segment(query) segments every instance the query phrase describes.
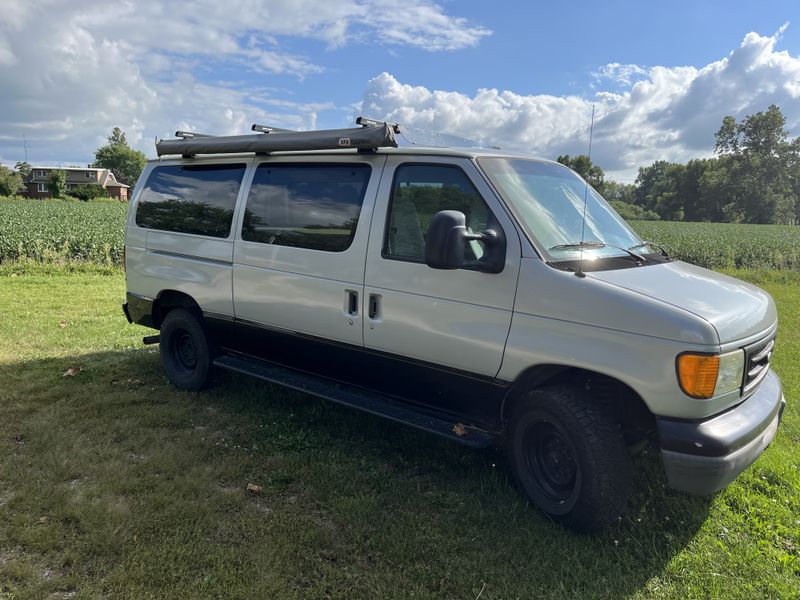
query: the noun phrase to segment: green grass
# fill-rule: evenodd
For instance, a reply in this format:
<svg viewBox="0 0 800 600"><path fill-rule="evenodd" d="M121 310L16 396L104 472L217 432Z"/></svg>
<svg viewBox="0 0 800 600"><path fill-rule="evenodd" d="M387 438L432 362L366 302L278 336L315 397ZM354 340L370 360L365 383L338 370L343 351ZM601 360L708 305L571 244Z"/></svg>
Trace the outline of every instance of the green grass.
<svg viewBox="0 0 800 600"><path fill-rule="evenodd" d="M765 286L778 301L782 324L774 364L782 377L789 402L783 426L767 453L729 488L708 501L668 490L653 450L637 458L638 473L630 512L615 529L595 536L575 535L547 521L509 482L505 459L499 451L472 451L389 422L239 376L224 376L212 390L202 393L177 392L164 378L155 347L142 347L140 339L149 330L126 324L119 308L124 292L123 274L107 267L79 266L69 274L53 266L0 266L0 598L482 598L796 598L800 589L800 418L796 404L800 383L800 288L791 277L766 273L744 274ZM245 492L248 482L264 487L260 495ZM62 376L71 366L82 369L73 377Z"/></svg>

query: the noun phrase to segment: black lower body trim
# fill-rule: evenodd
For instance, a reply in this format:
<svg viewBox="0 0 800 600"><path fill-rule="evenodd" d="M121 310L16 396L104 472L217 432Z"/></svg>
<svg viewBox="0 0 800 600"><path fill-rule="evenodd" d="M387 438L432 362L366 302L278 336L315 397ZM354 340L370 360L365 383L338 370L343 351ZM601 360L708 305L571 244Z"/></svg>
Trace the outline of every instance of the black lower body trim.
<svg viewBox="0 0 800 600"><path fill-rule="evenodd" d="M131 292L126 292L126 301L123 305L123 310L129 322L138 324L152 328L156 328L153 321L153 308L154 300Z"/></svg>
<svg viewBox="0 0 800 600"><path fill-rule="evenodd" d="M205 319L210 333L219 347L236 352L375 392L400 401L414 404L421 408L448 414L455 420L493 430L499 430L501 426L501 408L508 386L491 379L350 345L274 329L249 322L233 321L206 314Z"/></svg>
<svg viewBox="0 0 800 600"><path fill-rule="evenodd" d="M406 403L401 403L391 398L373 392L327 380L319 376L276 365L239 354L226 354L214 360L215 366L246 374L281 385L398 422L474 447L488 447L496 441L497 434L482 429L470 428L461 425L444 415L440 415L427 411L415 410Z"/></svg>

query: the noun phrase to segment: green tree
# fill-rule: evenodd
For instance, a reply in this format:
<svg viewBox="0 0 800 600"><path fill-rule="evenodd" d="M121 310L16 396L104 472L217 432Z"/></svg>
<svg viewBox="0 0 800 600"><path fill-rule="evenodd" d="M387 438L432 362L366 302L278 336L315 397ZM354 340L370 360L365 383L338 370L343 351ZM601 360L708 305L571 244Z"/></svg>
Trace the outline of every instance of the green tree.
<svg viewBox="0 0 800 600"><path fill-rule="evenodd" d="M32 169L31 165L25 161L18 161L15 165L14 169L24 180L29 175Z"/></svg>
<svg viewBox="0 0 800 600"><path fill-rule="evenodd" d="M725 206L729 216L750 223L792 223L796 220L798 199L793 180L794 142L790 143L784 115L776 105L771 105L766 111L747 116L743 121L737 122L734 117L726 116L716 135L715 151L721 156L729 157L729 178L737 184L730 189L729 203Z"/></svg>
<svg viewBox="0 0 800 600"><path fill-rule="evenodd" d="M604 182L604 191L603 196L607 201L612 202L614 201L629 204L635 204L636 186L632 184L626 184L617 182L613 180L606 179Z"/></svg>
<svg viewBox="0 0 800 600"><path fill-rule="evenodd" d="M636 204L659 215L661 219L670 220L684 220L684 210L679 188L679 183L686 169L684 165L662 161L657 161L646 167L640 167L636 181Z"/></svg>
<svg viewBox="0 0 800 600"><path fill-rule="evenodd" d="M66 174L65 170L53 169L48 180L48 188L53 198L63 198L66 194Z"/></svg>
<svg viewBox="0 0 800 600"><path fill-rule="evenodd" d="M12 196L17 194L22 188L22 178L19 174L4 166L0 165L0 196Z"/></svg>
<svg viewBox="0 0 800 600"><path fill-rule="evenodd" d="M605 197L605 175L602 169L593 163L588 155L579 155L572 157L568 155L562 155L557 157L557 162L567 166L577 173L584 179L599 193Z"/></svg>
<svg viewBox="0 0 800 600"><path fill-rule="evenodd" d="M130 147L126 140L125 134L119 127L115 127L108 139L108 143L98 148L95 154L94 167L105 168L112 170L119 181L131 186L135 184L146 163L146 156L141 152Z"/></svg>
<svg viewBox="0 0 800 600"><path fill-rule="evenodd" d="M109 143L113 144L117 144L121 145L128 146L125 133L118 127L114 127L111 134L108 138Z"/></svg>

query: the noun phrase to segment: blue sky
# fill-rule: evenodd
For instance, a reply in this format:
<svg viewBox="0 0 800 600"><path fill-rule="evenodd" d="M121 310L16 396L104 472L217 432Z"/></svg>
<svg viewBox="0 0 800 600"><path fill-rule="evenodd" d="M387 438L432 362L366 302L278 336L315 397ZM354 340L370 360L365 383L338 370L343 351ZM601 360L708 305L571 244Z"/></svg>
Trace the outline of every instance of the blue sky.
<svg viewBox="0 0 800 600"><path fill-rule="evenodd" d="M791 134L800 134L800 4L795 0L752 2L530 2L520 3L413 0L329 0L259 1L248 0L161 2L123 0L112 4L98 0L4 0L0 25L0 161L12 164L23 157L22 138L26 138L31 162L47 164L85 164L113 126L122 126L132 143L152 156L152 139L185 128L221 134L245 132L253 121L298 128L346 126L357 113L398 120L413 129L434 129L548 157L585 151L592 104L597 106L596 161L617 179L632 181L638 166L662 159L683 161L713 152L713 134L726 113L740 118L777 102L784 111Z"/></svg>

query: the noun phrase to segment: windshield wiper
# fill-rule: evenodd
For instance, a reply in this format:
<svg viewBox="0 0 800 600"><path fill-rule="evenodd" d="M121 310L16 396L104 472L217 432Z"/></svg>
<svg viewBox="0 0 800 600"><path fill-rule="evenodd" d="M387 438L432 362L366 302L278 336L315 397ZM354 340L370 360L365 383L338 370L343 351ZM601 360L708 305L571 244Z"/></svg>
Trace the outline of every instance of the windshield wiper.
<svg viewBox="0 0 800 600"><path fill-rule="evenodd" d="M659 249L662 255L668 259L672 261L672 258L664 247L659 244L655 243L651 241L644 241L634 245L628 248L628 250L633 250L647 246L651 246Z"/></svg>
<svg viewBox="0 0 800 600"><path fill-rule="evenodd" d="M637 264L641 264L647 261L645 257L629 249L597 241L584 241L565 244L561 244L550 247L548 250L573 249L594 249L607 247L617 249L626 253L635 260Z"/></svg>

